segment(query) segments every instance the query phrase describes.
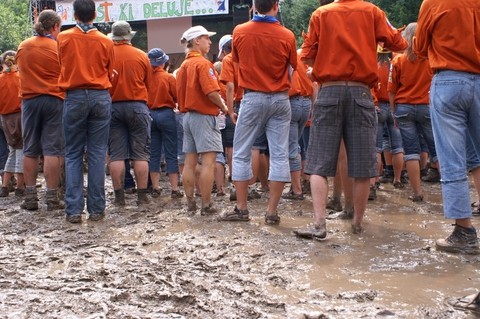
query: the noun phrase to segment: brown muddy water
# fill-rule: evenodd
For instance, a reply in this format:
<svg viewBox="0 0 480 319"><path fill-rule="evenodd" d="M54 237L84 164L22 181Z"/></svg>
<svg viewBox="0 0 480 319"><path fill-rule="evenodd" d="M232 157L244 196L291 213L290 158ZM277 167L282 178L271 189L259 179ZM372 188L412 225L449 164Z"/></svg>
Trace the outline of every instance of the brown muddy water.
<svg viewBox="0 0 480 319"><path fill-rule="evenodd" d="M20 200L12 196L0 199L0 318L302 318L436 318L440 319L474 318L471 314L458 311L444 305L444 298L471 294L480 289L480 257L447 254L435 251L435 240L447 236L452 230L451 223L443 218L439 184L423 184L426 202L419 204L408 201L409 189L396 190L390 185L383 184L376 200L369 203L364 224L365 232L360 235L351 234L349 221L331 220L327 222L328 236L323 242L298 239L292 235L292 230L311 222L312 209L310 196L303 201L282 200L279 209L282 220L279 226L267 226L262 222L268 195L248 203L254 219L248 223L233 223L217 222L214 217L190 216L185 209L185 200L171 200L168 191L143 211L135 206L135 195L127 195L127 207L120 210L109 205L107 219L100 222L83 221L79 226L66 223L61 211L47 212L43 200L44 191L39 188L41 208L36 213L19 209ZM226 197L215 198L216 205L224 210L232 209L233 205ZM108 202L114 199L109 185ZM480 217L473 221L480 228Z"/></svg>

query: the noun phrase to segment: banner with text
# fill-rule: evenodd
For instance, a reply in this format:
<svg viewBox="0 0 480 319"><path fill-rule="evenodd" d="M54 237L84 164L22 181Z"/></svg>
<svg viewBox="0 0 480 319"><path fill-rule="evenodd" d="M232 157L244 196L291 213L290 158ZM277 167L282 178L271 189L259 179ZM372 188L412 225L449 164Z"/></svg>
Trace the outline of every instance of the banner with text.
<svg viewBox="0 0 480 319"><path fill-rule="evenodd" d="M123 20L128 21L170 18L192 16L222 14L228 14L228 0L163 0L159 1L147 0L105 0L101 1L95 1L97 8L97 17L95 23L113 22ZM56 1L56 8L58 13L62 16L64 25L75 24L73 9L73 3L70 1Z"/></svg>

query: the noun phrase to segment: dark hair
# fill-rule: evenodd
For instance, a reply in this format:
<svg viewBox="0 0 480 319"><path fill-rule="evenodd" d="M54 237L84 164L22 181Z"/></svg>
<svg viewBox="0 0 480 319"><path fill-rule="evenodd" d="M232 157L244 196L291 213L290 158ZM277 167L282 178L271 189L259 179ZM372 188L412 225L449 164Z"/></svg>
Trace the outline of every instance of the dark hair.
<svg viewBox="0 0 480 319"><path fill-rule="evenodd" d="M4 52L1 57L2 63L9 67L9 68L16 64L15 60L16 52L12 50L7 50L9 51Z"/></svg>
<svg viewBox="0 0 480 319"><path fill-rule="evenodd" d="M257 13L263 14L269 11L273 8L274 4L279 2L279 0L254 0L255 9L259 12Z"/></svg>
<svg viewBox="0 0 480 319"><path fill-rule="evenodd" d="M43 36L51 32L52 28L56 25L61 26L62 19L61 18L55 11L49 9L47 10L43 10L39 15L37 21L34 25L33 27L35 32L38 34Z"/></svg>
<svg viewBox="0 0 480 319"><path fill-rule="evenodd" d="M326 5L331 3L335 1L333 0L319 0L320 7L321 6Z"/></svg>
<svg viewBox="0 0 480 319"><path fill-rule="evenodd" d="M226 54L229 54L232 50L232 40L227 41L224 45L223 44L222 50L225 51Z"/></svg>
<svg viewBox="0 0 480 319"><path fill-rule="evenodd" d="M80 22L87 23L92 21L95 19L96 9L94 0L74 0L73 5L73 7L74 13L76 17Z"/></svg>

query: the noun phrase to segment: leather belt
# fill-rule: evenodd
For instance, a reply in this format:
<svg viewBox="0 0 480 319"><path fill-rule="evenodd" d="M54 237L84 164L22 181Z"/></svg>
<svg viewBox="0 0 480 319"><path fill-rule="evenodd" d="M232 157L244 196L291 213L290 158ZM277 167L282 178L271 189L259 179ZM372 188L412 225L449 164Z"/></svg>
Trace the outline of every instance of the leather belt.
<svg viewBox="0 0 480 319"><path fill-rule="evenodd" d="M352 81L328 81L330 82L325 82L321 84L321 87L341 86L362 87L368 89L369 89L369 86L366 84L362 82Z"/></svg>

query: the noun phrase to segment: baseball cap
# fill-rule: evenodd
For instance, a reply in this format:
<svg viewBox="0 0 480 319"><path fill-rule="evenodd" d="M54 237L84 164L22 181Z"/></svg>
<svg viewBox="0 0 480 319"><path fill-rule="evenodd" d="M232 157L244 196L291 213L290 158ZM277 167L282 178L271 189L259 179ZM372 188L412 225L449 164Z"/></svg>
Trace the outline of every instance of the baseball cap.
<svg viewBox="0 0 480 319"><path fill-rule="evenodd" d="M220 39L219 44L219 53L221 53L223 49L223 47L227 42L232 40L232 35L228 34L226 35L225 35Z"/></svg>
<svg viewBox="0 0 480 319"><path fill-rule="evenodd" d="M147 54L149 59L152 66L158 66L162 64L165 64L169 59L169 57L162 49L158 48L153 48Z"/></svg>
<svg viewBox="0 0 480 319"><path fill-rule="evenodd" d="M112 26L112 32L107 35L109 37L113 40L116 41L126 40L130 40L135 36L136 32L137 31L132 31L132 29L130 25L127 21L116 21Z"/></svg>
<svg viewBox="0 0 480 319"><path fill-rule="evenodd" d="M193 26L184 32L182 36L182 39L185 39L186 41L190 41L194 39L203 35L208 35L209 37L214 35L217 33L208 31L202 26Z"/></svg>

